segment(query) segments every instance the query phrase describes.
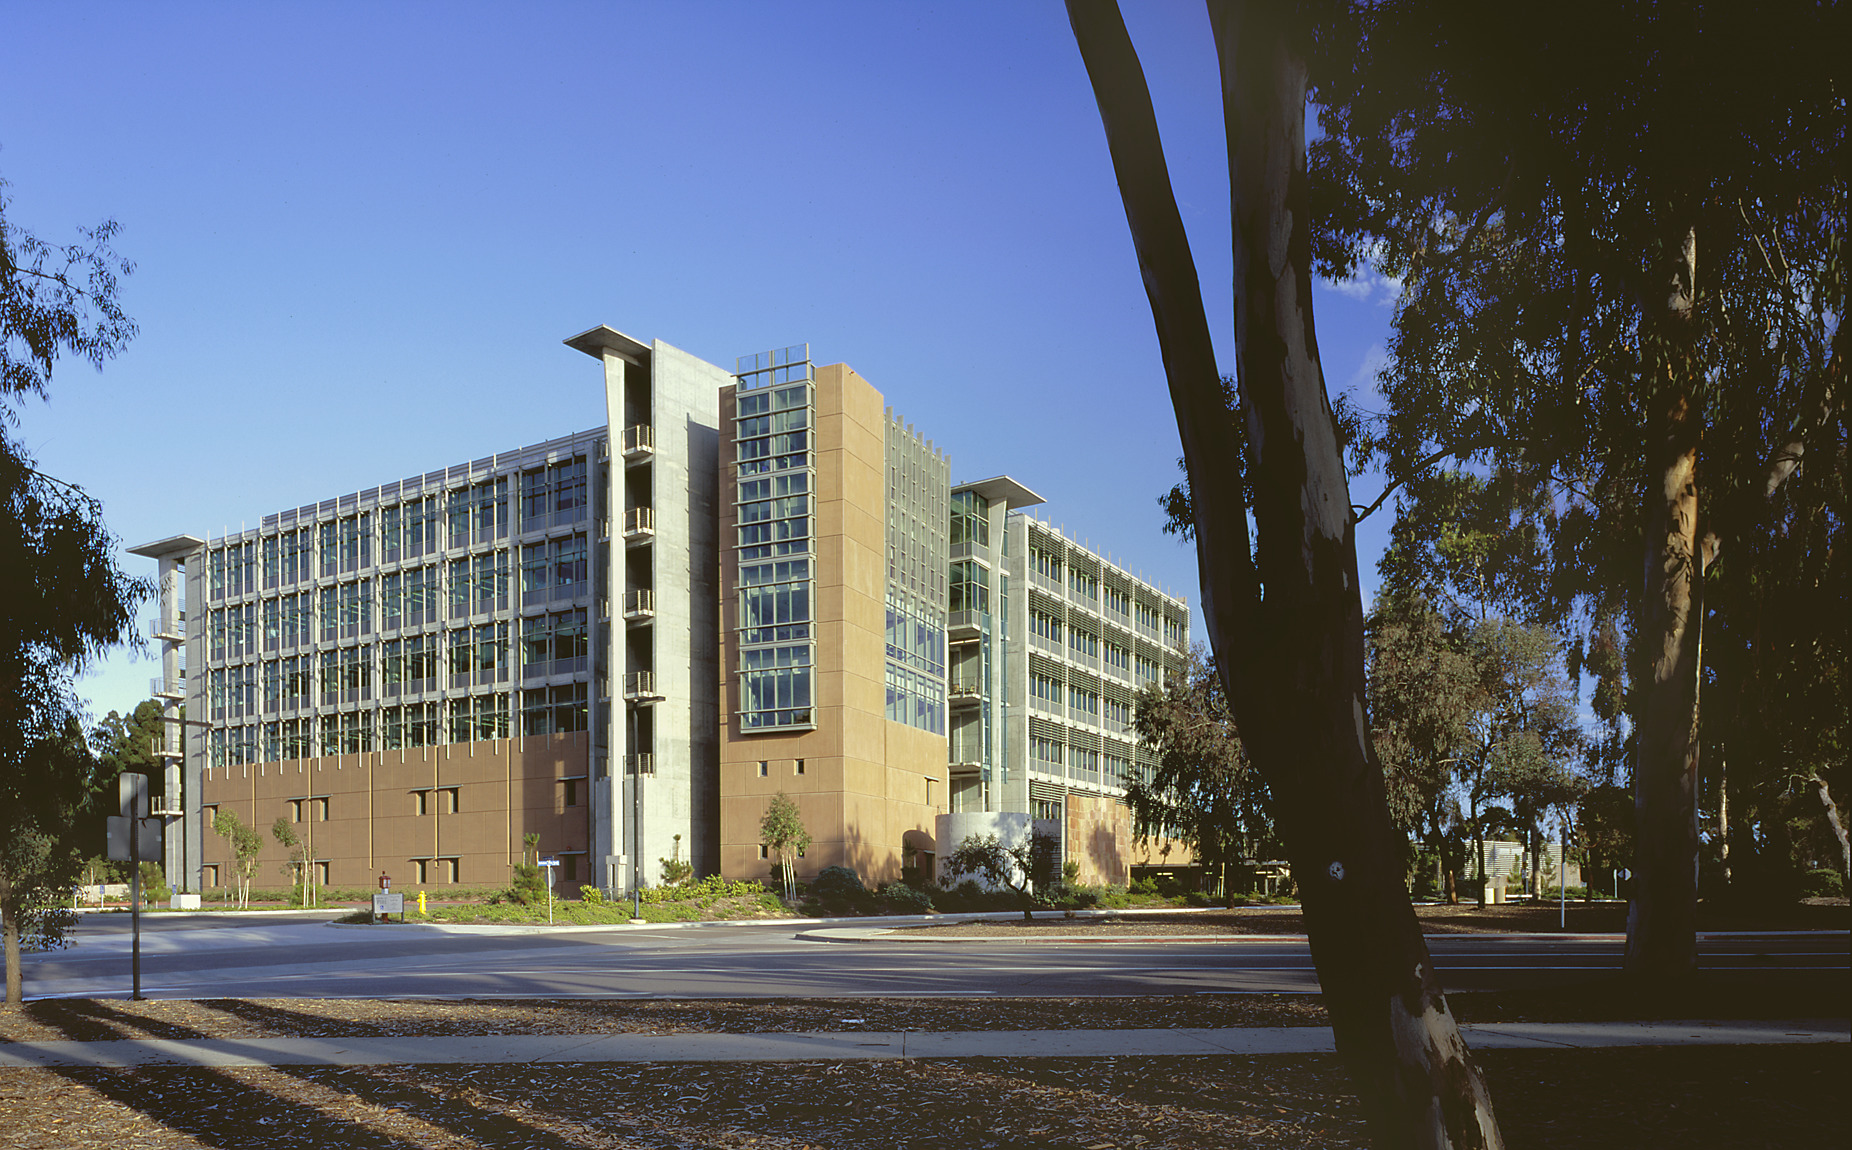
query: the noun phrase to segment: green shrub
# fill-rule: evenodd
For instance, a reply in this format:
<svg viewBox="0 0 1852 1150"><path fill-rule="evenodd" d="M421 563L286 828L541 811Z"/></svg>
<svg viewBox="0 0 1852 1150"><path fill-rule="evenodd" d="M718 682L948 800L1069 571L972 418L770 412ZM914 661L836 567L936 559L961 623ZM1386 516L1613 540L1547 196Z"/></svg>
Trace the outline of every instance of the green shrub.
<svg viewBox="0 0 1852 1150"><path fill-rule="evenodd" d="M878 899L883 909L891 913L902 914L925 914L933 909L932 896L927 892L904 882L893 882L882 887L878 893Z"/></svg>
<svg viewBox="0 0 1852 1150"><path fill-rule="evenodd" d="M1138 896L1154 897L1159 895L1158 885L1149 875L1131 882L1125 890L1129 895Z"/></svg>
<svg viewBox="0 0 1852 1150"><path fill-rule="evenodd" d="M875 897L865 887L856 871L849 867L832 866L823 869L810 885L810 896L829 913L864 912L874 909Z"/></svg>
<svg viewBox="0 0 1852 1150"><path fill-rule="evenodd" d="M1808 872L1802 877L1801 892L1802 897L1839 897L1845 894L1842 876L1836 871L1831 869L1816 869Z"/></svg>
<svg viewBox="0 0 1852 1150"><path fill-rule="evenodd" d="M681 837L679 833L673 836L672 856L666 859L658 858L664 886L680 886L686 883L693 877L694 867L691 861L681 859L679 853Z"/></svg>
<svg viewBox="0 0 1852 1150"><path fill-rule="evenodd" d="M1067 910L1088 909L1098 905L1100 897L1096 888L1074 884L1064 880L1050 885L1037 901L1042 905L1050 908Z"/></svg>
<svg viewBox="0 0 1852 1150"><path fill-rule="evenodd" d="M145 904L152 904L156 905L167 902L171 896L171 891L164 877L161 865L150 860L140 863L141 894Z"/></svg>
<svg viewBox="0 0 1852 1150"><path fill-rule="evenodd" d="M757 898L767 890L763 884L754 880L729 881L718 875L708 875L695 882L680 887L647 887L640 890L640 902L646 905L658 905L677 902L690 902L702 907L711 906L716 900L734 898Z"/></svg>
<svg viewBox="0 0 1852 1150"><path fill-rule="evenodd" d="M524 862L513 867L513 882L507 893L508 900L524 906L545 902L547 895L545 880L538 865Z"/></svg>
<svg viewBox="0 0 1852 1150"><path fill-rule="evenodd" d="M598 906L607 904L602 890L598 887L590 884L580 887L580 902L590 906Z"/></svg>

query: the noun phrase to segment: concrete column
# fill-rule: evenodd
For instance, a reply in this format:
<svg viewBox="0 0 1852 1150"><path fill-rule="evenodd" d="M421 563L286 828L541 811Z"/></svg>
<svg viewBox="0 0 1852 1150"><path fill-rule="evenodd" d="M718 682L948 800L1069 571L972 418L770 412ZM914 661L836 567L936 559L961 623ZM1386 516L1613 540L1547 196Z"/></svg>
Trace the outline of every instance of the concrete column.
<svg viewBox="0 0 1852 1150"><path fill-rule="evenodd" d="M622 438L626 417L625 392L628 360L608 345L602 352L607 412L606 523L604 600L609 604L609 622L601 622L605 667L605 695L594 703L591 713L603 734L605 750L600 764L595 744L592 752L595 783L592 789L595 804L592 854L597 866L597 882L611 894L630 885L628 869L620 865L628 835L628 811L624 783L624 757L627 737L623 686L627 655L622 602L627 580L623 525L626 467L622 452ZM594 675L591 695L601 694Z"/></svg>

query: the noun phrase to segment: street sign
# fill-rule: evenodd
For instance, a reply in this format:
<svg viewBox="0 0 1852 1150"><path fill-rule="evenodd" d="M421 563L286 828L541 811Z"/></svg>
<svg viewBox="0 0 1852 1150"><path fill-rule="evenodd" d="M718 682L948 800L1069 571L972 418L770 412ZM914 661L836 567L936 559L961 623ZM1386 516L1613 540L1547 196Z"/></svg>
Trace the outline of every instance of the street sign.
<svg viewBox="0 0 1852 1150"><path fill-rule="evenodd" d="M125 818L135 818L144 819L149 816L148 776L137 773L123 773L119 777L120 814Z"/></svg>
<svg viewBox="0 0 1852 1150"><path fill-rule="evenodd" d="M376 893L373 897L373 914L376 919L386 916L396 915L403 921L404 913L404 895L400 893Z"/></svg>
<svg viewBox="0 0 1852 1150"><path fill-rule="evenodd" d="M138 856L141 861L159 861L162 856L161 820L150 818L132 819L122 816L108 816L106 834L107 858L111 861L128 861ZM135 825L139 841L132 855L129 837L131 821Z"/></svg>

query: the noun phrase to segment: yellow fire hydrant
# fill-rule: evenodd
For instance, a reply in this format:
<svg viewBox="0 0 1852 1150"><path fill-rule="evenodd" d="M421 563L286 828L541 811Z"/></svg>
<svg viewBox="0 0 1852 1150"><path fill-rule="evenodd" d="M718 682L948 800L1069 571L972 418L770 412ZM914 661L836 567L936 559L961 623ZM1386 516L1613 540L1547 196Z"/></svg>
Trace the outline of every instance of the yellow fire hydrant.
<svg viewBox="0 0 1852 1150"><path fill-rule="evenodd" d="M426 893L422 890L418 892L418 911L422 916L426 913Z"/></svg>

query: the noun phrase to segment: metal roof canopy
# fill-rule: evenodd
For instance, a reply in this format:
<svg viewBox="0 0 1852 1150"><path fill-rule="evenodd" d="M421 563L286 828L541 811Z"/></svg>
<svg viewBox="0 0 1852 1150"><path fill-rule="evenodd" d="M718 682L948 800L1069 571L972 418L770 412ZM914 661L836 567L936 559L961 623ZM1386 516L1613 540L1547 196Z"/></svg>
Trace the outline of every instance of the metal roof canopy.
<svg viewBox="0 0 1852 1150"><path fill-rule="evenodd" d="M194 536L184 534L129 548L127 553L150 558L159 559L165 556L186 554L205 546L206 540Z"/></svg>
<svg viewBox="0 0 1852 1150"><path fill-rule="evenodd" d="M953 485L953 494L963 491L972 491L992 502L1003 502L1012 510L1046 503L1043 498L1012 478L1004 475L991 478Z"/></svg>
<svg viewBox="0 0 1852 1150"><path fill-rule="evenodd" d="M639 365L646 363L650 352L649 346L606 325L600 325L564 340L564 344L592 357L601 359L608 354Z"/></svg>

